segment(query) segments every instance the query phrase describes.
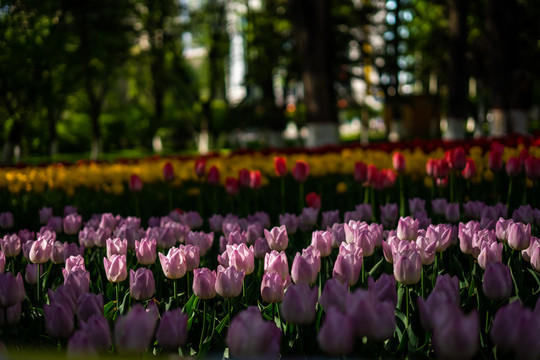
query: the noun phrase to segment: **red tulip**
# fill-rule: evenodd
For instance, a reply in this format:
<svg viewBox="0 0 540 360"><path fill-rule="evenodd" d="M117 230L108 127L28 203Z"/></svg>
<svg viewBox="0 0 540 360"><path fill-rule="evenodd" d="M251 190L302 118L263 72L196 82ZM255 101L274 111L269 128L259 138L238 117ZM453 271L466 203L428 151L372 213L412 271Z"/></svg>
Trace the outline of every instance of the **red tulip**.
<svg viewBox="0 0 540 360"><path fill-rule="evenodd" d="M170 182L171 182L174 180L175 176L174 169L171 163L170 162L166 162L168 163L165 163L163 169L163 173L165 181Z"/></svg>
<svg viewBox="0 0 540 360"><path fill-rule="evenodd" d="M139 192L142 190L143 186L143 184L141 179L137 174L133 174L130 176L129 187L130 191L133 192Z"/></svg>
<svg viewBox="0 0 540 360"><path fill-rule="evenodd" d="M307 162L303 160L298 160L292 170L293 177L299 182L304 182L306 181L309 174L309 166Z"/></svg>
<svg viewBox="0 0 540 360"><path fill-rule="evenodd" d="M244 168L240 170L238 176L238 185L241 187L249 187L250 185L251 180L250 171L247 169Z"/></svg>
<svg viewBox="0 0 540 360"><path fill-rule="evenodd" d="M460 146L449 150L445 152L445 158L449 165L450 169L460 171L464 169L466 165L466 156L464 148Z"/></svg>
<svg viewBox="0 0 540 360"><path fill-rule="evenodd" d="M406 163L405 158L402 153L398 152L395 152L392 157L393 166L394 170L398 172L398 173L402 173L406 171Z"/></svg>
<svg viewBox="0 0 540 360"><path fill-rule="evenodd" d="M365 163L361 161L357 161L355 164L354 169L354 180L360 183L364 183L367 179L367 173L368 169L366 164Z"/></svg>
<svg viewBox="0 0 540 360"><path fill-rule="evenodd" d="M488 165L490 169L494 172L498 172L502 170L503 166L503 150L496 148L498 149L492 149L489 154Z"/></svg>
<svg viewBox="0 0 540 360"><path fill-rule="evenodd" d="M259 189L261 186L261 174L260 170L255 170L250 172L250 179L249 186L253 189Z"/></svg>
<svg viewBox="0 0 540 360"><path fill-rule="evenodd" d="M230 195L238 195L239 189L239 184L238 179L230 177L227 177L225 183L225 188L226 192Z"/></svg>
<svg viewBox="0 0 540 360"><path fill-rule="evenodd" d="M518 176L521 171L522 167L522 164L519 158L513 157L512 157L508 159L508 160L505 167L507 173L509 177L514 177Z"/></svg>
<svg viewBox="0 0 540 360"><path fill-rule="evenodd" d="M196 175L200 178L204 177L206 170L206 162L207 162L206 158L200 158L196 159L194 167Z"/></svg>
<svg viewBox="0 0 540 360"><path fill-rule="evenodd" d="M277 176L282 177L286 175L287 174L287 170L286 159L283 157L274 157L274 168L277 175Z"/></svg>
<svg viewBox="0 0 540 360"><path fill-rule="evenodd" d="M540 178L540 158L537 158L533 156L529 156L525 159L524 163L525 171L528 178L534 181L535 180L539 180Z"/></svg>
<svg viewBox="0 0 540 360"><path fill-rule="evenodd" d="M305 199L308 206L309 207L317 208L320 209L321 205L321 197L317 194L315 192L311 192L307 194Z"/></svg>
<svg viewBox="0 0 540 360"><path fill-rule="evenodd" d="M468 179L470 179L475 176L476 172L476 166L474 160L471 158L467 158L465 167L462 171L462 174L463 178Z"/></svg>
<svg viewBox="0 0 540 360"><path fill-rule="evenodd" d="M209 170L208 173L207 180L209 184L215 185L219 184L220 178L220 172L218 168L214 165L212 165Z"/></svg>

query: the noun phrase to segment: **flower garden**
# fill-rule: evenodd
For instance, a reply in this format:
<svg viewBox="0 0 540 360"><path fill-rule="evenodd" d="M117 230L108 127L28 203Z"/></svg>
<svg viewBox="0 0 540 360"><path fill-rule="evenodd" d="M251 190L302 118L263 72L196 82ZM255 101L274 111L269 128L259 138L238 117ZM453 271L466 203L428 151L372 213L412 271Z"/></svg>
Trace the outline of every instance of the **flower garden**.
<svg viewBox="0 0 540 360"><path fill-rule="evenodd" d="M159 157L111 162L58 163L0 169L0 351L14 356L33 352L91 356L180 356L241 358L334 357L502 358L540 359L540 303L540 194L540 140L533 137L511 137L502 139L447 143L434 141L324 148L315 150L273 150L210 155L203 157Z"/></svg>

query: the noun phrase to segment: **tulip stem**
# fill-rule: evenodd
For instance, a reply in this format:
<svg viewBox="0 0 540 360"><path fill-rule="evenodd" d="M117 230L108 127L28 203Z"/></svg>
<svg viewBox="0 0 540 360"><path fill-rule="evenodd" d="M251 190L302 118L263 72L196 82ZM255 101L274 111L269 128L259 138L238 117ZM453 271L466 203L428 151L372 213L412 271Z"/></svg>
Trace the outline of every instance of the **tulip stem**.
<svg viewBox="0 0 540 360"><path fill-rule="evenodd" d="M177 293L177 279L174 279L173 281L173 285L174 299L176 307L177 308L179 307L179 303Z"/></svg>
<svg viewBox="0 0 540 360"><path fill-rule="evenodd" d="M406 306L406 313L407 323L407 327L409 327L410 323L409 311L410 293L410 287L406 285L405 286L405 292L406 298L405 296Z"/></svg>
<svg viewBox="0 0 540 360"><path fill-rule="evenodd" d="M191 286L190 283L191 283L189 271L187 272L186 273L187 289L186 288L187 295L187 299L189 302L190 296L191 298L190 291Z"/></svg>
<svg viewBox="0 0 540 360"><path fill-rule="evenodd" d="M280 323L281 333L282 331L282 336L285 336L285 331L281 317L281 316L278 303L274 303L276 313Z"/></svg>
<svg viewBox="0 0 540 360"><path fill-rule="evenodd" d="M115 287L116 291L116 310L115 314L113 318L113 320L116 319L117 316L119 311L119 282L117 282Z"/></svg>
<svg viewBox="0 0 540 360"><path fill-rule="evenodd" d="M305 183L301 182L299 184L299 212L301 212L303 208L304 198L304 184Z"/></svg>
<svg viewBox="0 0 540 360"><path fill-rule="evenodd" d="M403 175L401 174L398 175L399 180L400 202L400 215L401 217L405 217L405 199L404 188Z"/></svg>
<svg viewBox="0 0 540 360"><path fill-rule="evenodd" d="M168 194L169 209L167 210L172 211L173 207L172 195L173 191L171 185L169 185Z"/></svg>
<svg viewBox="0 0 540 360"><path fill-rule="evenodd" d="M510 206L510 202L512 190L513 184L513 177L510 177L509 182L508 192L507 199L507 207L509 214L511 211Z"/></svg>
<svg viewBox="0 0 540 360"><path fill-rule="evenodd" d="M140 215L139 202L137 194L135 192L134 196L135 206L136 215L139 219L140 217Z"/></svg>
<svg viewBox="0 0 540 360"><path fill-rule="evenodd" d="M202 326L201 335L199 343L199 353L200 353L202 346L205 332L206 320L206 300L203 300L203 319Z"/></svg>
<svg viewBox="0 0 540 360"><path fill-rule="evenodd" d="M40 270L41 264L38 263L37 266L37 284L36 301L36 307L38 307L40 302L40 290L41 284L40 286L41 281L40 276Z"/></svg>

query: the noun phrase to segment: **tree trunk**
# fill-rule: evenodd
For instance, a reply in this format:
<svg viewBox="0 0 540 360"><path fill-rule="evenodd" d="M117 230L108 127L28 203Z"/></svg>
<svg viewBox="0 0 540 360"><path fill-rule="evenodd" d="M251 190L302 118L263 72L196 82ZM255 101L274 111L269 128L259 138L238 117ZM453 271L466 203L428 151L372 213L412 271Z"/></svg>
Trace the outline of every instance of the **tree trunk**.
<svg viewBox="0 0 540 360"><path fill-rule="evenodd" d="M463 139L465 136L465 123L467 116L468 90L468 74L466 60L466 52L467 48L466 43L468 30L467 26L468 0L450 0L449 5L450 45L450 53L448 77L448 110L447 114L448 122L448 130L445 137L449 139Z"/></svg>
<svg viewBox="0 0 540 360"><path fill-rule="evenodd" d="M330 10L331 6L331 0L290 0L294 34L301 57L302 68L302 77L304 89L304 102L306 110L306 121L309 133L306 145L310 147L314 147L326 144L334 144L338 142L337 123L338 125L335 93L333 87L332 65L333 50L331 45L332 27Z"/></svg>

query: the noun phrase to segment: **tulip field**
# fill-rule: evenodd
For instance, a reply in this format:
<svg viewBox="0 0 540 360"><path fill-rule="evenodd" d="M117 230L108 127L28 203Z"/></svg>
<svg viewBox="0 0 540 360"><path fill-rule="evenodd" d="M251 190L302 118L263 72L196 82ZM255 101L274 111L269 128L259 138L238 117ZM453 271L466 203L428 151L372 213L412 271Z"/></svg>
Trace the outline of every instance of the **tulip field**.
<svg viewBox="0 0 540 360"><path fill-rule="evenodd" d="M0 168L0 357L65 356L103 357L292 358L341 358L540 359L540 190L540 139L533 137L510 137L459 142L421 141L407 143L283 150L248 151L202 156L157 157L109 162L60 163Z"/></svg>

